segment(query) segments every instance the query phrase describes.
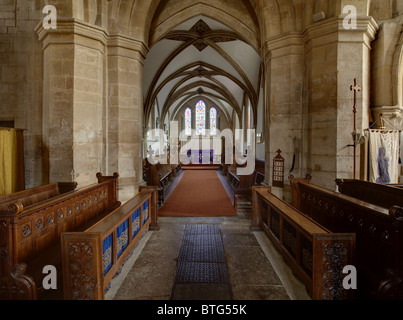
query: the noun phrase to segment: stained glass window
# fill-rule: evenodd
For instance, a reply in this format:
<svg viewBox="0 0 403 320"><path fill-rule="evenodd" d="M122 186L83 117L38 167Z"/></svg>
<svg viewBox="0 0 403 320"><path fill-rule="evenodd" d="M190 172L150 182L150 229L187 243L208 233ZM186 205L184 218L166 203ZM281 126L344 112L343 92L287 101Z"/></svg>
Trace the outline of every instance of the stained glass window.
<svg viewBox="0 0 403 320"><path fill-rule="evenodd" d="M190 136L191 134L192 113L190 109L191 108L187 108L185 112L185 134L186 136Z"/></svg>
<svg viewBox="0 0 403 320"><path fill-rule="evenodd" d="M210 111L210 135L212 135L212 136L217 134L217 110L215 108L211 108Z"/></svg>
<svg viewBox="0 0 403 320"><path fill-rule="evenodd" d="M196 107L196 134L199 135L204 135L205 133L205 125L206 111L206 107L204 102L200 100L197 104Z"/></svg>

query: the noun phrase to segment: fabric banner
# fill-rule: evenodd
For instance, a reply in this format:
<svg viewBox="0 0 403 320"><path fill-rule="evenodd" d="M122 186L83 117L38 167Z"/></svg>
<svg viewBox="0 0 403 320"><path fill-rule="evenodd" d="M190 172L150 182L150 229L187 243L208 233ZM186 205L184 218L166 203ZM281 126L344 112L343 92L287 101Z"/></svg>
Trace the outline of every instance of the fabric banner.
<svg viewBox="0 0 403 320"><path fill-rule="evenodd" d="M369 181L372 182L381 184L388 183L399 183L399 174L398 170L399 168L400 146L399 131L385 131L369 130Z"/></svg>
<svg viewBox="0 0 403 320"><path fill-rule="evenodd" d="M14 193L25 189L24 159L23 138L23 132L15 129L4 129L0 128L0 196Z"/></svg>
<svg viewBox="0 0 403 320"><path fill-rule="evenodd" d="M113 238L113 234L112 234L107 237L107 238L103 240L103 262L104 276L109 271L112 265L113 260L112 255Z"/></svg>

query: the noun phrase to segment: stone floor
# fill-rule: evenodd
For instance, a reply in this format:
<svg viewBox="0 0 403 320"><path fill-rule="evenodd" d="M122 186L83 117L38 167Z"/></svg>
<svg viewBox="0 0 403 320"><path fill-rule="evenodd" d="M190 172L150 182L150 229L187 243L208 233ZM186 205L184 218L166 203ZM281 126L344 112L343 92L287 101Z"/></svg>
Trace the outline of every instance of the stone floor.
<svg viewBox="0 0 403 320"><path fill-rule="evenodd" d="M303 285L293 276L291 271L263 232L254 232L250 231L251 219L249 210L238 210L238 217L190 218L159 217L160 230L153 232L149 231L143 237L130 258L123 267L119 275L114 278L106 295L106 300L166 300L175 299L172 288L176 288L176 294L178 299L184 300L223 299L218 292L227 288L217 286L212 289L202 285L182 287L178 296L178 285L174 286L178 263L178 259L183 241L186 225L219 225L226 259L226 264L229 276L230 299L237 300L310 300ZM216 296L210 293L216 289Z"/></svg>

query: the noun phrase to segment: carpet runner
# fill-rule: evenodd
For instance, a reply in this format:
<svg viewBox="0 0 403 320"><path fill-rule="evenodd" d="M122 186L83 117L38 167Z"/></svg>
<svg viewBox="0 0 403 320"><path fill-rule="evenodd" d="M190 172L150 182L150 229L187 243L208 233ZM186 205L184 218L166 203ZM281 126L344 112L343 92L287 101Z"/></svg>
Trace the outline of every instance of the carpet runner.
<svg viewBox="0 0 403 320"><path fill-rule="evenodd" d="M237 215L230 198L219 178L215 170L186 170L178 184L164 204L158 211L159 216L194 217L206 217L233 216Z"/></svg>
<svg viewBox="0 0 403 320"><path fill-rule="evenodd" d="M179 255L174 285L172 291L171 300L232 300L232 293L229 280L229 273L227 267L220 228L218 225L186 225L182 246Z"/></svg>

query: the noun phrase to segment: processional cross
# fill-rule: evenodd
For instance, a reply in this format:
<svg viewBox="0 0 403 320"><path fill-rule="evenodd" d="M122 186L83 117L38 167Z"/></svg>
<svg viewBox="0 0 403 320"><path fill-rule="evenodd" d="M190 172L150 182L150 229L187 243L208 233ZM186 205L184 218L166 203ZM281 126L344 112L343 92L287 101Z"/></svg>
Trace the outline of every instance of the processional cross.
<svg viewBox="0 0 403 320"><path fill-rule="evenodd" d="M357 79L354 79L354 85L351 85L349 90L354 92L354 103L353 107L354 121L354 130L353 134L354 144L352 145L354 148L354 154L353 163L354 161L353 172L354 178L355 180L356 172L356 147L358 142L357 135L358 137L357 130L356 118L357 112L357 92L361 91L361 87L357 85Z"/></svg>
<svg viewBox="0 0 403 320"><path fill-rule="evenodd" d="M351 85L350 87L350 91L354 91L354 104L353 108L354 118L354 130L356 130L356 118L357 108L356 104L357 98L357 92L361 91L361 87L357 85L357 79L354 79L354 85Z"/></svg>

